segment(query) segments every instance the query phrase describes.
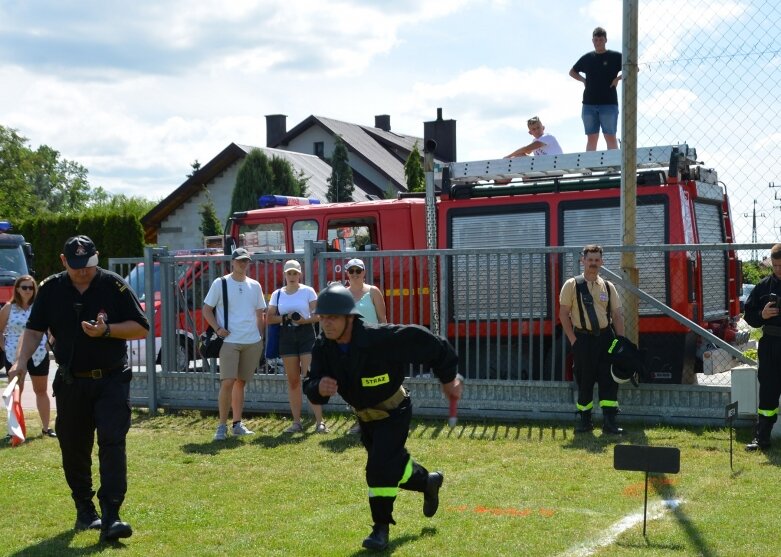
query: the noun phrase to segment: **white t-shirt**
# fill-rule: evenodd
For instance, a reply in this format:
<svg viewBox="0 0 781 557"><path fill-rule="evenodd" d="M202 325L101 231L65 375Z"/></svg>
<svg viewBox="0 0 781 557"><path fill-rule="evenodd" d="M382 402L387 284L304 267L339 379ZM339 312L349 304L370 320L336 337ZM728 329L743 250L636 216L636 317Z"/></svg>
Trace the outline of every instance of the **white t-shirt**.
<svg viewBox="0 0 781 557"><path fill-rule="evenodd" d="M255 280L248 277L243 281L235 281L230 274L225 276L227 281L228 303L228 329L231 333L225 338L225 342L240 344L252 344L261 340L261 336L258 330L256 312L267 308L260 284ZM224 315L222 296L222 284L221 279L216 279L212 284L204 300L205 304L214 307L215 316L220 327L224 327Z"/></svg>
<svg viewBox="0 0 781 557"><path fill-rule="evenodd" d="M534 140L544 143L544 146L533 151L534 155L552 155L563 154L563 151L555 137L549 134L545 133Z"/></svg>
<svg viewBox="0 0 781 557"><path fill-rule="evenodd" d="M284 287L273 293L269 301L269 306L276 306L279 315L290 314L297 311L305 320L311 317L310 303L317 300L317 295L312 287L305 285L299 285L299 289L294 294L286 294ZM277 299L277 291L280 295Z"/></svg>

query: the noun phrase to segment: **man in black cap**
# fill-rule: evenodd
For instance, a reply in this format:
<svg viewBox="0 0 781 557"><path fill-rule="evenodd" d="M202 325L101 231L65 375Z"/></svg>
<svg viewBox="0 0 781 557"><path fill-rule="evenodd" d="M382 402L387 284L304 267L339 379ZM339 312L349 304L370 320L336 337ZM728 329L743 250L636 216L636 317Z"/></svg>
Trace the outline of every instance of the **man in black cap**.
<svg viewBox="0 0 781 557"><path fill-rule="evenodd" d="M304 385L304 391L312 404L326 404L330 397L338 393L354 409L360 424L362 442L367 451L366 478L369 489L369 503L374 524L371 533L363 542L363 548L380 551L388 546L390 524L395 524L392 513L396 497L400 489L424 493L423 513L427 517L435 516L439 503L439 490L443 482L442 472L431 473L412 459L405 446L409 431L412 409L410 397L402 385L410 364L429 366L441 383L445 396L450 399L460 399L463 385L457 373L458 357L448 341L417 325L364 325L350 290L339 284L332 284L319 293L316 309L322 334L313 347L310 373Z"/></svg>
<svg viewBox="0 0 781 557"><path fill-rule="evenodd" d="M68 239L60 256L65 271L51 276L42 282L22 339L19 357L9 373L9 377L26 372L26 365L45 331L50 330L55 339L54 354L59 367L52 386L57 406L56 430L62 454L63 470L77 509L76 530L101 529L101 541L113 541L133 535L130 525L120 520L119 513L127 489L127 465L125 442L130 425L129 386L133 373L127 366L126 340L144 337L149 329L148 322L136 296L120 276L98 267L98 252L88 236L75 236ZM97 493L103 518L97 514L93 499L91 457L96 430L99 449L100 488Z"/></svg>

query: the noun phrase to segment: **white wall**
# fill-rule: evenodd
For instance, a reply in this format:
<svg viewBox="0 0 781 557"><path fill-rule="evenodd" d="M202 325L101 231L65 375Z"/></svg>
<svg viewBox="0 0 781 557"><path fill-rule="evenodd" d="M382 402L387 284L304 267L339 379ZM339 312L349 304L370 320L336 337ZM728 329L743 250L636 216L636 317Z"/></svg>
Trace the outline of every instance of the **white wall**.
<svg viewBox="0 0 781 557"><path fill-rule="evenodd" d="M207 201L206 193L201 191L189 199L162 221L158 233L158 245L167 247L171 249L186 249L203 247L203 236L199 228L201 224L200 206ZM229 214L232 194L239 168L243 162L243 158L238 160L213 180L206 185L214 205L218 217L223 227Z"/></svg>

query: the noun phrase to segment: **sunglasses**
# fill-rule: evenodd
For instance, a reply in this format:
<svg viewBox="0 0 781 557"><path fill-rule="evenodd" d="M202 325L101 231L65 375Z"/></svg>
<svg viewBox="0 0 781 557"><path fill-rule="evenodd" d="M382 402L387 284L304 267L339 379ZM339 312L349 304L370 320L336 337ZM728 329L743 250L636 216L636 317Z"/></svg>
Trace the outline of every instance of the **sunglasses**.
<svg viewBox="0 0 781 557"><path fill-rule="evenodd" d="M22 290L29 291L34 291L35 287L34 286L22 285L18 287Z"/></svg>
<svg viewBox="0 0 781 557"><path fill-rule="evenodd" d="M347 270L348 274L360 274L363 270L363 269L356 267L354 267Z"/></svg>

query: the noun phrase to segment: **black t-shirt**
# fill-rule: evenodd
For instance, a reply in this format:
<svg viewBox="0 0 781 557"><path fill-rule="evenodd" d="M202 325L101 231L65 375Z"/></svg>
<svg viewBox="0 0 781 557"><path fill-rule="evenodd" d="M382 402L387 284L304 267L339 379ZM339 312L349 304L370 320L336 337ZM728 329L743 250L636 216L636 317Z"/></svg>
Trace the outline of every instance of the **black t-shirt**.
<svg viewBox="0 0 781 557"><path fill-rule="evenodd" d="M607 50L602 53L590 52L581 57L573 67L575 71L586 75L586 81L583 96L583 104L592 105L601 105L618 104L617 87L611 87L611 83L622 69L622 55L618 52Z"/></svg>
<svg viewBox="0 0 781 557"><path fill-rule="evenodd" d="M50 330L55 340L54 353L58 365L67 365L73 352L70 368L74 371L83 371L99 368L110 368L127 364L127 348L125 339L113 338L93 338L86 335L81 328L81 321L97 320L98 313L103 313L105 321L110 324L133 320L149 330L148 322L136 296L119 275L98 267L94 278L83 294L74 287L66 271L50 276L41 283L26 326L30 329L44 332Z"/></svg>

